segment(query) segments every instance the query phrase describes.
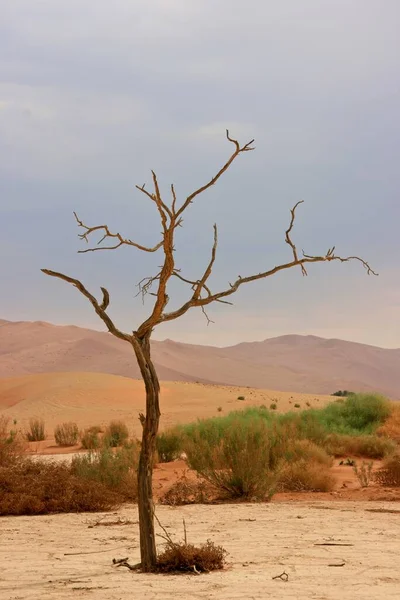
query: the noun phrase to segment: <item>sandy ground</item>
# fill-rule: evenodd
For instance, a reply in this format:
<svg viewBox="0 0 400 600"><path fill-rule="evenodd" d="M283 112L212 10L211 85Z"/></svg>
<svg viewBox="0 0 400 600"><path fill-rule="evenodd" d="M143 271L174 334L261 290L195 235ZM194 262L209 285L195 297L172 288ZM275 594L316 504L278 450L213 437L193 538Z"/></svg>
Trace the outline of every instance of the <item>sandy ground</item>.
<svg viewBox="0 0 400 600"><path fill-rule="evenodd" d="M130 600L134 599L181 600L219 599L223 600L281 598L287 600L374 600L399 598L400 578L398 559L400 548L400 512L393 503L358 502L327 503L314 501L299 504L287 503L223 505L215 506L157 507L157 515L170 533L178 539L182 536L182 519L185 518L190 542L200 543L210 539L224 546L229 553L227 568L223 571L199 576L143 575L112 566L112 558L128 557L132 563L139 561L137 511L135 505L107 515L63 515L28 517L5 517L0 520L1 535L0 548L0 597L4 600L59 600L74 598L95 598L99 600ZM118 516L134 522L128 525L89 527L101 518L102 522L115 520ZM290 576L287 582L272 579L284 571Z"/></svg>
<svg viewBox="0 0 400 600"><path fill-rule="evenodd" d="M31 449L39 452L54 444L53 432L56 425L70 421L77 422L79 429L95 425L105 426L112 420L124 420L132 434L137 436L142 432L138 417L145 407L144 384L138 380L98 373L47 373L19 378L0 379L0 413L10 418L11 425L15 420L17 429L26 430L32 417L43 419L45 423L47 440L46 444L31 445ZM271 403L276 403L278 412L285 412L290 409L299 410L309 407L321 407L333 400L331 396L274 391L254 388L181 382L161 382L161 429L180 423L186 423L197 419L226 414L233 410L241 410L247 407L263 405L270 407ZM52 448L49 453L56 453L58 449ZM295 404L301 405L296 409Z"/></svg>

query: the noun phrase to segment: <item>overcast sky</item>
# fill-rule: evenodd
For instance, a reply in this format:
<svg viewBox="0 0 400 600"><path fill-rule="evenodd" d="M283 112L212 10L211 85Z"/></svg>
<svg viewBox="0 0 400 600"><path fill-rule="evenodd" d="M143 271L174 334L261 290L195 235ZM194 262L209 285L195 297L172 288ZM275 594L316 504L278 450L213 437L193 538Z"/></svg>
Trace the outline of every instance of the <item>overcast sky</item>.
<svg viewBox="0 0 400 600"><path fill-rule="evenodd" d="M150 168L157 172L165 195L174 181L180 199L211 177L232 151L224 136L226 127L243 143L255 137L256 151L241 156L218 185L196 200L178 233L176 262L188 278L197 278L208 258L214 221L219 226L219 252L212 289L224 289L234 278L267 269L290 259L290 249L283 240L291 206L303 198L293 238L308 253L321 254L334 244L341 255L362 255L380 274L369 278L360 264L327 264L311 266L305 279L297 268L241 289L232 307L219 305L208 312L215 323L208 326L200 310L156 330L155 337L220 346L292 333L340 338L389 347L400 347L399 193L400 175L400 46L399 35L400 3L396 0L207 0L0 0L0 318L15 320L44 320L56 323L102 328L89 303L71 286L41 274L40 267L59 270L82 280L95 293L102 284L111 291L111 314L122 329L135 329L151 307L135 297L137 281L155 272L163 257L142 255L133 249L80 255L73 209L89 224L109 223L112 228L149 246L158 241L160 229L155 209L133 186L150 181ZM184 301L189 290L172 287L170 307Z"/></svg>

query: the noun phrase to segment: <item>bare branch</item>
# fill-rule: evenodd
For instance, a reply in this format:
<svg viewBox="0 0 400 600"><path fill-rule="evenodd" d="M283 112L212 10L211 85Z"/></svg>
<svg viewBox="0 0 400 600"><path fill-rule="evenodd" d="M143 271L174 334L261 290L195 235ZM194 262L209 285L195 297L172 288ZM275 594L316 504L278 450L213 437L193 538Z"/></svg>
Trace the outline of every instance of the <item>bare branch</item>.
<svg viewBox="0 0 400 600"><path fill-rule="evenodd" d="M103 236L97 244L97 247L91 248L84 250L79 250L78 253L85 253L100 250L113 250L118 248L123 245L127 245L132 246L142 251L151 253L155 252L162 247L164 241L160 241L155 247L147 247L137 243L127 238L123 238L120 233L112 233L109 229L107 225L102 225L90 227L83 223L78 217L75 211L74 214L75 218L79 226L86 230L85 233L79 235L78 237L88 243L89 239L88 239L91 234L97 231L103 232ZM113 246L99 246L106 238L114 238L118 240L117 244Z"/></svg>
<svg viewBox="0 0 400 600"><path fill-rule="evenodd" d="M176 202L177 199L175 189L173 184L171 184L171 189L172 199L172 206L171 206L173 214L175 214Z"/></svg>
<svg viewBox="0 0 400 600"><path fill-rule="evenodd" d="M252 146L254 139L253 139L241 147L238 141L230 137L228 129L226 131L226 136L229 142L233 143L235 147L234 151L226 162L221 168L216 175L212 178L205 184L196 190L187 197L184 203L176 213L177 216L180 216L186 209L196 196L202 193L215 184L220 178L228 169L232 163L237 157L240 154L248 151L255 150Z"/></svg>
<svg viewBox="0 0 400 600"><path fill-rule="evenodd" d="M297 250L295 245L291 239L290 235L295 221L295 215L297 207L305 201L301 200L295 204L295 205L291 210L291 219L289 227L285 233L285 240L288 245L292 248L293 256L295 261L298 261L298 257ZM302 263L301 269L303 276L307 275L306 269Z"/></svg>
<svg viewBox="0 0 400 600"><path fill-rule="evenodd" d="M216 258L216 254L218 242L218 235L217 226L215 223L213 227L214 231L214 240L211 253L211 258L203 275L201 279L197 284L194 290L193 299L198 299L205 284L211 274L214 263Z"/></svg>
<svg viewBox="0 0 400 600"><path fill-rule="evenodd" d="M142 302L144 303L145 296L149 293L152 286L154 282L160 278L161 272L156 275L143 278L137 285L139 289L138 293L135 295L137 296L141 294L142 296Z"/></svg>
<svg viewBox="0 0 400 600"><path fill-rule="evenodd" d="M211 323L215 323L214 321L209 318L207 313L204 307L205 306L201 306L201 308L202 312L205 317L207 322L207 326Z"/></svg>
<svg viewBox="0 0 400 600"><path fill-rule="evenodd" d="M46 269L40 269L44 274L61 279L73 285L89 300L97 314L105 324L109 332L115 336L125 341L131 341L132 336L117 329L110 317L107 315L106 310L109 304L109 293L105 288L101 288L103 295L103 300L100 305L97 300L80 281L61 273Z"/></svg>

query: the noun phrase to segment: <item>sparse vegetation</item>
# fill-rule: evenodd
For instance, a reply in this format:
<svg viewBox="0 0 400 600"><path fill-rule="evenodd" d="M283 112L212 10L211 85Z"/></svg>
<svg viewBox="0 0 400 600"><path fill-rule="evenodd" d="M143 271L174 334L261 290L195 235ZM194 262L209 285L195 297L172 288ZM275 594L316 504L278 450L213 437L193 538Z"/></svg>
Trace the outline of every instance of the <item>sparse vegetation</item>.
<svg viewBox="0 0 400 600"><path fill-rule="evenodd" d="M77 424L73 422L67 422L60 425L57 425L54 431L54 435L57 445L64 447L73 446L77 444L79 436L79 432Z"/></svg>
<svg viewBox="0 0 400 600"><path fill-rule="evenodd" d="M45 440L45 424L43 419L35 418L31 418L29 422L29 430L26 434L26 437L29 442L36 442Z"/></svg>
<svg viewBox="0 0 400 600"><path fill-rule="evenodd" d="M299 408L302 406L298 403L295 403L294 406L295 408Z"/></svg>
<svg viewBox="0 0 400 600"><path fill-rule="evenodd" d="M362 488L364 488L369 486L371 479L372 470L373 466L373 462L371 460L370 462L362 461L361 466L358 466L357 463L354 464L353 469Z"/></svg>
<svg viewBox="0 0 400 600"><path fill-rule="evenodd" d="M351 395L355 395L353 394L355 393L347 390L340 390L333 393L332 396L343 397L347 397Z"/></svg>
<svg viewBox="0 0 400 600"><path fill-rule="evenodd" d="M237 400L244 401L245 399L245 397L243 396L239 396L238 395Z"/></svg>
<svg viewBox="0 0 400 600"><path fill-rule="evenodd" d="M270 404L270 410L276 410L277 408L277 404L278 403L274 402Z"/></svg>

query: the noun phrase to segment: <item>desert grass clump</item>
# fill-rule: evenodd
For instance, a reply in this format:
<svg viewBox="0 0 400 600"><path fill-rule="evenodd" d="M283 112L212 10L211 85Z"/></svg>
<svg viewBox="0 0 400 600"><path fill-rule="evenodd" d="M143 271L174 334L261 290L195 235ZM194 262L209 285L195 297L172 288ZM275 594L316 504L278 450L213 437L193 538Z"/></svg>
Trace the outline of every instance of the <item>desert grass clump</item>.
<svg viewBox="0 0 400 600"><path fill-rule="evenodd" d="M123 421L114 420L110 422L106 429L104 434L103 443L111 447L118 447L123 445L129 438L129 431L126 425Z"/></svg>
<svg viewBox="0 0 400 600"><path fill-rule="evenodd" d="M335 484L335 480L328 466L314 461L309 461L302 459L292 463L286 463L280 472L279 481L279 491L285 491L302 492L306 491L315 492L328 492L332 490Z"/></svg>
<svg viewBox="0 0 400 600"><path fill-rule="evenodd" d="M178 428L174 428L159 434L156 439L156 448L160 462L171 462L177 459L180 455L182 451L182 434Z"/></svg>
<svg viewBox="0 0 400 600"><path fill-rule="evenodd" d="M373 466L373 462L371 461L367 462L363 460L360 467L356 462L353 467L353 470L361 486L361 487L365 488L369 486L371 479L372 472Z"/></svg>
<svg viewBox="0 0 400 600"><path fill-rule="evenodd" d="M101 441L100 435L103 430L101 426L96 425L85 429L80 435L80 440L82 448L89 450L94 450L100 447Z"/></svg>
<svg viewBox="0 0 400 600"><path fill-rule="evenodd" d="M29 442L33 442L44 441L46 436L45 435L45 424L43 419L35 418L31 418L29 422L29 430L26 434L26 437Z"/></svg>
<svg viewBox="0 0 400 600"><path fill-rule="evenodd" d="M68 512L107 511L117 507L122 501L121 496L98 482L81 479L73 474L69 464L63 463L26 459L17 464L7 467L0 467L0 515L27 515Z"/></svg>
<svg viewBox="0 0 400 600"><path fill-rule="evenodd" d="M136 474L138 463L139 448L136 442L132 442L114 450L110 447L104 446L97 450L91 451L88 454L75 456L72 460L71 467L72 473L81 480L90 481L94 481L100 483L108 489L116 492L126 500L133 501L137 499L137 485Z"/></svg>
<svg viewBox="0 0 400 600"><path fill-rule="evenodd" d="M272 428L262 419L253 419L241 420L237 418L229 422L221 437L215 434L218 430L211 431L204 429L191 431L191 437L186 439L184 448L186 453L189 466L193 469L203 478L210 483L224 496L229 498L261 500L271 498L275 490L276 478L276 447L278 443L278 438Z"/></svg>
<svg viewBox="0 0 400 600"><path fill-rule="evenodd" d="M77 424L73 422L67 422L56 426L54 433L55 440L58 446L65 447L73 446L77 444L79 436L79 432Z"/></svg>
<svg viewBox="0 0 400 600"><path fill-rule="evenodd" d="M384 486L391 487L400 487L400 452L398 451L392 455L386 458L381 468L375 472L374 479L380 484Z"/></svg>
<svg viewBox="0 0 400 600"><path fill-rule="evenodd" d="M277 404L278 403L274 402L270 404L270 410L276 410L277 408Z"/></svg>

